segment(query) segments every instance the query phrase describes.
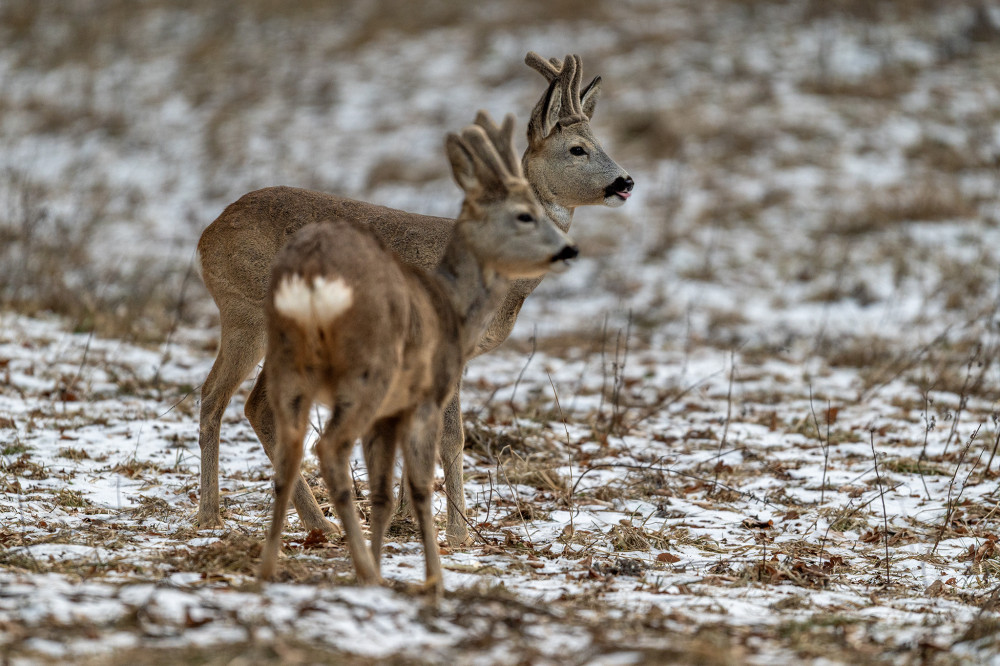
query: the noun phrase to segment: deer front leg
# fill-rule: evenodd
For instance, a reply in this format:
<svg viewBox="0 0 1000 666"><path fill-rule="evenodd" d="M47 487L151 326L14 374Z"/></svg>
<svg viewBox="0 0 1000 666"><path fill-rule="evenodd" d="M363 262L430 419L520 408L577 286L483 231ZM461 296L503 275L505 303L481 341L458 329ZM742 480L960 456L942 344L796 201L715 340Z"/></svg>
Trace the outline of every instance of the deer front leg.
<svg viewBox="0 0 1000 666"><path fill-rule="evenodd" d="M364 440L364 453L369 479L369 497L371 505L370 534L370 548L376 573L380 575L381 569L381 550L387 528L395 506L395 499L392 492L396 449L401 435L408 426L408 417L398 417L379 421L372 428L373 436ZM406 486L406 478L404 474L402 486Z"/></svg>
<svg viewBox="0 0 1000 666"><path fill-rule="evenodd" d="M421 532L425 559L425 577L424 590L438 600L443 592L443 580L437 542L437 533L432 514L431 499L436 457L436 445L441 426L441 415L439 407L432 403L427 403L418 407L412 416L411 427L403 447L406 476L405 480Z"/></svg>
<svg viewBox="0 0 1000 666"><path fill-rule="evenodd" d="M440 454L444 474L447 503L447 517L446 538L451 547L467 545L469 541L469 534L467 528L463 470L464 434L459 396L460 386L445 409L440 442Z"/></svg>

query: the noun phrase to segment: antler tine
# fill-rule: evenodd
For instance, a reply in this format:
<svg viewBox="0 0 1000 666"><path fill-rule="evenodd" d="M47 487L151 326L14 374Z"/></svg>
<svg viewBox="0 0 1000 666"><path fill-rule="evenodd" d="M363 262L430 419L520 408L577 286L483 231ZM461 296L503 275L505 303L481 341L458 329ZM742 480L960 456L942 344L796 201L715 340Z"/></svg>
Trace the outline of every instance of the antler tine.
<svg viewBox="0 0 1000 666"><path fill-rule="evenodd" d="M527 53L525 60L525 64L534 69L544 76L548 82L560 77L560 65L558 60L554 58L548 61L532 51Z"/></svg>
<svg viewBox="0 0 1000 666"><path fill-rule="evenodd" d="M563 100L569 104L572 114L583 114L581 101L582 69L582 60L579 55L572 55L573 68L573 72L567 88L567 94Z"/></svg>
<svg viewBox="0 0 1000 666"><path fill-rule="evenodd" d="M481 110L477 113L475 124L484 130L504 165L508 176L522 177L520 162L514 149L513 140L514 128L516 121L513 114L506 114L502 126L498 127L486 111Z"/></svg>
<svg viewBox="0 0 1000 666"><path fill-rule="evenodd" d="M511 167L511 174L515 177L522 178L523 174L522 165L515 148L514 141L516 122L516 117L511 113L507 113L501 127L501 134L503 141L503 145Z"/></svg>
<svg viewBox="0 0 1000 666"><path fill-rule="evenodd" d="M578 57L574 55L566 55L562 65L558 79L562 94L562 108L559 116L564 117L578 114L581 110L579 99L579 74L581 69L578 65Z"/></svg>
<svg viewBox="0 0 1000 666"><path fill-rule="evenodd" d="M462 137L471 154L474 156L479 178L483 181L503 182L507 177L507 170L506 165L491 141L486 129L478 125L470 125L462 130Z"/></svg>
<svg viewBox="0 0 1000 666"><path fill-rule="evenodd" d="M578 55L575 56L577 63L577 77L575 89L575 98L577 106L577 113L583 113L582 102L582 92L584 85L584 80L585 82L583 71L582 58Z"/></svg>

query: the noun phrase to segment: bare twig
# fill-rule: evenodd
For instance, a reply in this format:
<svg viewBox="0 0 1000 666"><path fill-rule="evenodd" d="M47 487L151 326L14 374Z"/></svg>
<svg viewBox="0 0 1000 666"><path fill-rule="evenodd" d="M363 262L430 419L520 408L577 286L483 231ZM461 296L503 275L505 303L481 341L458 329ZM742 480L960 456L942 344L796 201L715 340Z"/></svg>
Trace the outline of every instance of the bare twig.
<svg viewBox="0 0 1000 666"><path fill-rule="evenodd" d="M489 540L483 535L475 524L466 515L466 511L458 511L458 513L469 528L474 533L481 543L488 544ZM446 497L446 501L452 506L456 506L456 505L452 496L445 487L444 489Z"/></svg>
<svg viewBox="0 0 1000 666"><path fill-rule="evenodd" d="M731 364L727 395L727 412L722 436L719 445L718 453L719 459L714 467L715 473L711 494L715 493L722 464L721 456L728 438L728 433L731 421L732 407L732 393L735 371L735 351L730 351L730 364Z"/></svg>
<svg viewBox="0 0 1000 666"><path fill-rule="evenodd" d="M609 434L623 434L622 423L624 416L621 403L625 380L625 368L627 364L633 318L630 310L625 334L624 349L620 346L621 334L620 329L616 341L614 372L614 379L612 399L612 417L609 426ZM619 351L622 352L619 358Z"/></svg>
<svg viewBox="0 0 1000 666"><path fill-rule="evenodd" d="M829 458L830 436L831 408L830 401L828 400L826 416L826 438L825 443L821 440L821 446L823 450L824 457L824 461L821 484L821 494L820 505L824 504L825 500L825 489ZM809 389L809 399L810 409L816 431L817 440L820 439L820 427L814 409L812 387L810 382Z"/></svg>
<svg viewBox="0 0 1000 666"><path fill-rule="evenodd" d="M176 408L188 398L196 392L200 390L201 386L200 385L193 388L186 393L180 398L174 402L163 412L157 415L157 419L162 418L168 414Z"/></svg>
<svg viewBox="0 0 1000 666"><path fill-rule="evenodd" d="M510 445L506 445L498 454L497 459L497 464L499 469L502 473L510 491L516 507L518 515L522 523L529 545L533 546L528 527L524 517L524 513L519 500L517 492L510 481L505 468L501 462L501 458L504 452L507 451L513 454Z"/></svg>
<svg viewBox="0 0 1000 666"><path fill-rule="evenodd" d="M887 514L884 498L884 491L880 474L878 470L877 457L874 442L874 429L870 429L871 447L873 456L874 466L882 507L883 515L883 532L885 551L886 583L887 588L891 584L890 569L889 540L889 536Z"/></svg>
<svg viewBox="0 0 1000 666"><path fill-rule="evenodd" d="M671 406L683 398L688 394L706 383L722 372L721 370L700 379L694 381L686 386L677 393L667 398L667 394L663 394L659 401L646 407L644 411L634 420L634 425L639 425L648 419L652 416L663 413Z"/></svg>
<svg viewBox="0 0 1000 666"><path fill-rule="evenodd" d="M514 401L519 386L528 367L537 351L537 326L530 339L532 347L527 359L526 360L517 377L512 390L510 398L508 402L512 412L516 412Z"/></svg>
<svg viewBox="0 0 1000 666"><path fill-rule="evenodd" d="M952 424L942 455L947 454L948 449L957 432L958 427L961 416L968 402L968 397L967 392L972 376L972 371L973 365L977 360L981 352L981 346L977 346L969 358L965 378L961 389L959 393L959 403L953 417Z"/></svg>
<svg viewBox="0 0 1000 666"><path fill-rule="evenodd" d="M76 373L72 380L66 385L66 389L63 393L62 408L65 413L66 405L67 392L75 387L80 380L85 366L94 335L93 328L89 333L81 360Z"/></svg>
<svg viewBox="0 0 1000 666"><path fill-rule="evenodd" d="M945 516L931 551L931 554L934 554L947 528L950 523L954 508L957 503L958 499L953 500L952 495L957 475L972 444L978 435L982 425L981 423L972 434L961 452L960 456L949 484L946 506ZM964 485L958 496L959 497L964 489Z"/></svg>
<svg viewBox="0 0 1000 666"><path fill-rule="evenodd" d="M909 359L898 367L897 371L866 388L859 396L858 401L862 402L895 380L909 370L915 367L932 348L945 341L955 325L953 324L948 326L932 340L922 347L911 354Z"/></svg>
<svg viewBox="0 0 1000 666"><path fill-rule="evenodd" d="M601 332L601 349L600 360L602 376L602 383L600 393L600 398L597 413L601 417L604 412L604 404L607 394L607 387L608 379L606 357L607 338L608 316L606 313Z"/></svg>
<svg viewBox="0 0 1000 666"><path fill-rule="evenodd" d="M826 436L824 450L824 464L822 477L821 494L821 505L823 502L828 468L829 466L830 442L830 434L831 424L834 419L834 413L832 409L832 405L830 400L827 401L826 424Z"/></svg>
<svg viewBox="0 0 1000 666"><path fill-rule="evenodd" d="M163 346L163 352L160 363L157 367L152 381L152 385L158 388L162 369L170 358L169 350L174 336L180 323L187 295L187 286L196 268L195 264L197 252L192 254L182 282L179 295L174 310L171 324L166 336Z"/></svg>
<svg viewBox="0 0 1000 666"><path fill-rule="evenodd" d="M991 467L993 461L1000 443L1000 416L995 411L992 416L992 417L996 431L993 446L986 468L984 472L984 476L989 474Z"/></svg>
<svg viewBox="0 0 1000 666"><path fill-rule="evenodd" d="M487 501L487 515L486 520L489 521L489 515L493 500L494 487L492 473L491 471L487 470L487 472L490 488L490 492L489 497Z"/></svg>
<svg viewBox="0 0 1000 666"><path fill-rule="evenodd" d="M566 437L567 454L568 458L569 480L572 481L573 471L573 460L571 440L566 419L562 410L557 390L552 379L551 373L546 373L550 383L558 412L563 425ZM575 532L574 519L574 514L572 498L572 493L568 493L566 497L567 506L570 517L570 528L571 532Z"/></svg>
<svg viewBox="0 0 1000 666"><path fill-rule="evenodd" d="M921 466L922 461L926 458L929 432L935 427L936 421L929 413L929 391L924 391L924 418L925 424L923 445L917 461L917 470L929 502L932 499Z"/></svg>

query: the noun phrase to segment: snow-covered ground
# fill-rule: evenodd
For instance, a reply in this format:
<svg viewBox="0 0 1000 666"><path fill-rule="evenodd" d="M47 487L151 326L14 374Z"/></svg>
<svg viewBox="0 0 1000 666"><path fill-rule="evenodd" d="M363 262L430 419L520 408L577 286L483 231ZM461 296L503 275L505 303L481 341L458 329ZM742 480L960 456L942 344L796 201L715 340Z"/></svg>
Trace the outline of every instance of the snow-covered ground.
<svg viewBox="0 0 1000 666"><path fill-rule="evenodd" d="M407 3L305 4L287 12L268 0L240 5L95 2L92 7L17 0L0 8L0 292L7 307L0 315L0 654L13 663L314 662L340 659L476 663L778 663L807 659L847 662L999 663L997 510L1000 256L1000 8L990 3L646 1L435 5L404 19ZM401 519L393 526L384 568L390 589L358 589L343 544L307 535L290 516L280 583L258 585L253 575L270 507L270 467L242 411L245 390L232 402L223 425L221 469L225 530L197 531L197 390L214 358L214 308L189 267L197 235L226 204L254 187L277 184L314 187L434 215L457 212L459 192L448 180L441 137L471 121L478 107L526 120L544 82L521 62L527 51L582 54L586 74L605 78L594 127L609 153L636 178L635 196L621 209L579 209L572 227L585 256L568 272L549 278L527 302L511 342L468 367L462 395L467 420L466 495L475 529L473 546L444 552L446 598L435 608L407 592L424 571L412 524ZM354 472L364 513L366 484L360 457ZM324 505L327 498L310 459L306 468Z"/></svg>

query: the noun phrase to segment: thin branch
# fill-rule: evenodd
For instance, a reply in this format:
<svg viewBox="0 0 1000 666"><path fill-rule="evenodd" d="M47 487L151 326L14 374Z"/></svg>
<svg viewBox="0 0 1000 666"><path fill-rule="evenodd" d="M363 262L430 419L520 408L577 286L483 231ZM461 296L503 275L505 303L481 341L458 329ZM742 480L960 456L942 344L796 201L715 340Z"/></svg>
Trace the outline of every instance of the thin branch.
<svg viewBox="0 0 1000 666"><path fill-rule="evenodd" d="M711 494L715 493L722 464L721 458L723 449L727 441L731 419L732 407L732 393L735 371L735 351L731 349L730 356L730 365L731 363L727 394L727 412L722 437L719 444L718 454L719 458L715 466L715 474Z"/></svg>
<svg viewBox="0 0 1000 666"><path fill-rule="evenodd" d="M566 419L561 406L557 390L555 386L550 373L546 372L548 378L551 386L556 404L564 429L566 437L567 455L569 459L568 469L570 482L573 478L573 460L571 440ZM570 528L571 532L575 532L574 519L574 510L571 493L566 496L567 507L569 511Z"/></svg>
<svg viewBox="0 0 1000 666"><path fill-rule="evenodd" d="M527 539L529 544L534 547L527 524L524 517L524 513L516 490L511 483L501 460L504 451L508 451L513 455L510 445L507 445L498 453L497 462L498 467L502 473L510 491L513 499Z"/></svg>
<svg viewBox="0 0 1000 666"><path fill-rule="evenodd" d="M929 432L934 428L936 421L929 415L929 392L924 391L924 415L925 427L923 445L917 461L917 470L929 502L932 499L926 481L925 476L921 468L922 461L925 460L928 443Z"/></svg>
<svg viewBox="0 0 1000 666"><path fill-rule="evenodd" d="M887 517L887 513L884 498L884 491L880 474L878 470L877 457L874 442L874 429L870 429L871 447L873 456L874 466L883 512L883 533L885 549L886 583L887 587L891 585L890 568L889 541L889 535Z"/></svg>
<svg viewBox="0 0 1000 666"><path fill-rule="evenodd" d="M957 503L958 497L953 502L952 495L957 475L968 451L979 433L982 424L980 424L972 434L962 451L949 484L944 520L938 533L931 551L931 555L935 553L938 546L943 537L945 531L950 523L954 508Z"/></svg>

